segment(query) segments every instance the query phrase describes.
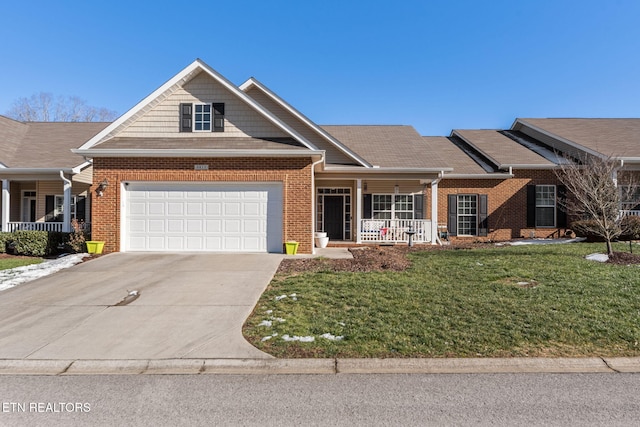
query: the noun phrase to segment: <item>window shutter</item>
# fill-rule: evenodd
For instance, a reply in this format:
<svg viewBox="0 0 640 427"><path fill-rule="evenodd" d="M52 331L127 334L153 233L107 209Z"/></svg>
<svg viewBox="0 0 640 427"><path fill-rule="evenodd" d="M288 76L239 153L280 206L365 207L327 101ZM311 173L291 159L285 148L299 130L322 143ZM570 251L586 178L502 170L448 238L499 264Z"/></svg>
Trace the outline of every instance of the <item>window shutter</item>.
<svg viewBox="0 0 640 427"><path fill-rule="evenodd" d="M556 223L558 228L563 228L567 227L567 215L563 201L566 199L566 186L562 185L558 185L556 188L557 193L556 196L557 201L556 202Z"/></svg>
<svg viewBox="0 0 640 427"><path fill-rule="evenodd" d="M527 227L534 228L536 224L536 185L527 185L527 220L526 225Z"/></svg>
<svg viewBox="0 0 640 427"><path fill-rule="evenodd" d="M488 196L485 194L481 194L477 197L479 198L478 203L479 201L478 212L478 236L488 236Z"/></svg>
<svg viewBox="0 0 640 427"><path fill-rule="evenodd" d="M53 195L46 195L45 198L45 220L46 222L50 222L55 220L54 214L55 204L55 199Z"/></svg>
<svg viewBox="0 0 640 427"><path fill-rule="evenodd" d="M191 103L180 103L180 132L192 132L192 117L193 119L192 109L193 107Z"/></svg>
<svg viewBox="0 0 640 427"><path fill-rule="evenodd" d="M370 194L363 194L363 219L371 219L372 217L372 195Z"/></svg>
<svg viewBox="0 0 640 427"><path fill-rule="evenodd" d="M214 132L223 132L224 130L225 103L213 103L212 105L214 112L214 122L212 130Z"/></svg>
<svg viewBox="0 0 640 427"><path fill-rule="evenodd" d="M422 194L416 194L412 197L414 197L413 203L414 209L414 219L423 219L425 218L424 213L424 195Z"/></svg>
<svg viewBox="0 0 640 427"><path fill-rule="evenodd" d="M448 197L448 219L447 230L449 235L453 236L457 236L457 195L451 193Z"/></svg>
<svg viewBox="0 0 640 427"><path fill-rule="evenodd" d="M78 196L76 203L76 219L79 221L86 221L86 202L87 198L83 196Z"/></svg>

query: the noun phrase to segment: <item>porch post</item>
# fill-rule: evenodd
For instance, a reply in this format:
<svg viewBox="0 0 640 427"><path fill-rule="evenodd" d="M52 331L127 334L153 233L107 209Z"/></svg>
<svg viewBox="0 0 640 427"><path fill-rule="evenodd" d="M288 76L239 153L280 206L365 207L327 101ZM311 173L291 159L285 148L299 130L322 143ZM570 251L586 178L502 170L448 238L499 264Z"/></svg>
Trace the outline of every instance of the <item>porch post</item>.
<svg viewBox="0 0 640 427"><path fill-rule="evenodd" d="M355 197L356 217L356 243L362 243L361 236L362 207L362 179L356 179L356 193Z"/></svg>
<svg viewBox="0 0 640 427"><path fill-rule="evenodd" d="M431 182L431 244L437 244L438 238L439 238L438 233L438 183L440 179L438 178Z"/></svg>
<svg viewBox="0 0 640 427"><path fill-rule="evenodd" d="M2 179L2 197L1 230L5 232L9 232L9 228L8 224L10 219L10 181L7 179Z"/></svg>
<svg viewBox="0 0 640 427"><path fill-rule="evenodd" d="M63 171L60 171L60 176L64 183L63 186L64 190L63 197L63 219L62 232L71 232L71 188L72 184L70 180L65 177Z"/></svg>

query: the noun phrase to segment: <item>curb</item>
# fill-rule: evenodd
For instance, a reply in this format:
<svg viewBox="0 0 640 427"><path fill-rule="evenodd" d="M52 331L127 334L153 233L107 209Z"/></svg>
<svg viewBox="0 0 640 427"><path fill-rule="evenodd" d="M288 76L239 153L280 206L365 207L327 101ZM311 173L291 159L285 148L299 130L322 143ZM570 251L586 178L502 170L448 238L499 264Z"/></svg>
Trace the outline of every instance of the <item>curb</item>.
<svg viewBox="0 0 640 427"><path fill-rule="evenodd" d="M191 359L127 360L48 360L14 359L0 360L0 375L42 375L46 376L95 375L161 375L246 374L269 375L292 374L484 374L511 373L640 373L640 358L594 358L511 358L427 359Z"/></svg>

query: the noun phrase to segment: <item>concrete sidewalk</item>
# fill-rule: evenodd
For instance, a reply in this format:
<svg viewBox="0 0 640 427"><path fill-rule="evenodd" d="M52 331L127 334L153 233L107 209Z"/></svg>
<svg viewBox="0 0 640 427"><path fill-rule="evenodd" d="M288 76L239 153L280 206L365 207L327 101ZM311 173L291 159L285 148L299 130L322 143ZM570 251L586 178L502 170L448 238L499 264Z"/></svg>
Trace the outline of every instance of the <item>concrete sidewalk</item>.
<svg viewBox="0 0 640 427"><path fill-rule="evenodd" d="M275 374L485 374L510 373L640 373L640 358L511 358L489 359L471 358L469 359L174 359L98 360L0 360L0 375L128 375L151 374L161 375L238 374L256 374L260 375Z"/></svg>

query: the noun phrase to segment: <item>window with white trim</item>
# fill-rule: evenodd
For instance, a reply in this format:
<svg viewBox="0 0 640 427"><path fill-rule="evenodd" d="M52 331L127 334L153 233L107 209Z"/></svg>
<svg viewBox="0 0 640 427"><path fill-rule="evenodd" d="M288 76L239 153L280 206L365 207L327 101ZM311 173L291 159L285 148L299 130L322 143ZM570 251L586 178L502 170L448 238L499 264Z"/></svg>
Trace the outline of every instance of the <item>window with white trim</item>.
<svg viewBox="0 0 640 427"><path fill-rule="evenodd" d="M372 205L372 209L373 219L413 219L414 217L413 195L409 194L373 194Z"/></svg>
<svg viewBox="0 0 640 427"><path fill-rule="evenodd" d="M207 132L211 131L211 104L194 104L194 132L201 132L205 131Z"/></svg>
<svg viewBox="0 0 640 427"><path fill-rule="evenodd" d="M457 234L464 236L475 236L478 232L478 204L477 195L457 195Z"/></svg>
<svg viewBox="0 0 640 427"><path fill-rule="evenodd" d="M556 185L536 185L536 227L555 227L556 211Z"/></svg>
<svg viewBox="0 0 640 427"><path fill-rule="evenodd" d="M225 120L225 103L181 103L179 107L180 119L180 124L179 128L180 132L224 132Z"/></svg>
<svg viewBox="0 0 640 427"><path fill-rule="evenodd" d="M54 195L54 207L53 214L54 218L58 221L62 221L64 212L64 195ZM77 219L77 205L78 197L74 195L71 196L70 211L70 219Z"/></svg>

